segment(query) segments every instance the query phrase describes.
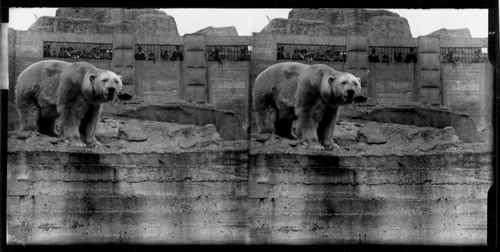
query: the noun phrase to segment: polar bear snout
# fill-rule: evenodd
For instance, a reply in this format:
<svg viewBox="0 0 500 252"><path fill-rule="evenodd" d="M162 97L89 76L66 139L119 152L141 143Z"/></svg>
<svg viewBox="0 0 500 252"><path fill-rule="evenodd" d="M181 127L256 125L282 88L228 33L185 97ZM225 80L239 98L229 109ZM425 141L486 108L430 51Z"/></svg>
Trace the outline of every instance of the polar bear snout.
<svg viewBox="0 0 500 252"><path fill-rule="evenodd" d="M107 93L109 96L113 96L115 94L116 88L114 87L108 87L107 89Z"/></svg>
<svg viewBox="0 0 500 252"><path fill-rule="evenodd" d="M345 103L352 103L355 98L357 93L355 89L346 89L343 96L343 99Z"/></svg>
<svg viewBox="0 0 500 252"><path fill-rule="evenodd" d="M350 89L346 90L347 97L348 99L352 99L356 93L357 92L353 89Z"/></svg>
<svg viewBox="0 0 500 252"><path fill-rule="evenodd" d="M105 98L105 99L109 101L112 100L113 100L116 90L116 88L114 87L109 87L106 89Z"/></svg>

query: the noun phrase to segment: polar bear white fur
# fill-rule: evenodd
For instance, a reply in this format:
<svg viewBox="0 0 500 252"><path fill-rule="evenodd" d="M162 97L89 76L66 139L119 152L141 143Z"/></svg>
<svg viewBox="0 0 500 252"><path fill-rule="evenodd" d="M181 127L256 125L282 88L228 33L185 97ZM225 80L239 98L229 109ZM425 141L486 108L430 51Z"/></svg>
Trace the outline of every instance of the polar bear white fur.
<svg viewBox="0 0 500 252"><path fill-rule="evenodd" d="M360 95L361 89L361 79L349 73L337 71L327 65L321 64L309 65L292 62L285 62L272 65L258 75L253 88L253 102L257 115L258 133L274 133L281 136L294 139L298 138L304 140L313 149L332 149L337 146L333 140L333 131L339 115L340 106L357 101L358 98L360 102L367 100Z"/></svg>
<svg viewBox="0 0 500 252"><path fill-rule="evenodd" d="M87 146L92 147L100 144L95 137L95 130L100 115L102 103L111 101L122 88L121 76L111 71L100 69L86 62L71 63L57 60L47 60L34 63L27 68L19 75L15 88L16 101L22 131L37 131L43 134L55 137L59 135L56 129L56 120L58 119L62 138L76 146Z"/></svg>

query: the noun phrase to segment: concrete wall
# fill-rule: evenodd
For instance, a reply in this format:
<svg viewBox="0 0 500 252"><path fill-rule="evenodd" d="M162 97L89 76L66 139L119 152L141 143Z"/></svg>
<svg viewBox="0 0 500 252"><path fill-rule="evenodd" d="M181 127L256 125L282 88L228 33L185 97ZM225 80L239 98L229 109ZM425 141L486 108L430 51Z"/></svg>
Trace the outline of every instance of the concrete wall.
<svg viewBox="0 0 500 252"><path fill-rule="evenodd" d="M262 244L269 243L280 244L345 243L453 245L486 245L486 220L487 192L492 182L491 153L442 154L407 156L332 156L252 153L237 151L175 153L121 154L42 152L19 151L8 153L8 244L140 243L152 244L201 243Z"/></svg>
<svg viewBox="0 0 500 252"><path fill-rule="evenodd" d="M491 122L491 118L493 111L493 66L488 62L480 63L463 64L459 63L455 65L448 63L442 63L440 80L442 87L442 100L444 105L455 111L468 113L480 128ZM472 39L464 39L440 40L440 47L479 47L488 48L488 43L487 39L477 38Z"/></svg>
<svg viewBox="0 0 500 252"><path fill-rule="evenodd" d="M208 62L208 82L210 101L211 104L218 108L234 111L241 120L246 129L248 122L248 93L250 62L243 62L238 62L225 63L221 66L216 62Z"/></svg>
<svg viewBox="0 0 500 252"><path fill-rule="evenodd" d="M166 103L177 100L179 100L180 69L182 66L182 62L164 61L158 61L154 62L150 61L136 61L135 63L136 85L139 91L138 93L143 97L143 99L151 102Z"/></svg>
<svg viewBox="0 0 500 252"><path fill-rule="evenodd" d="M267 196L265 200L255 199L250 201L251 211L255 213L257 222L252 225L257 236L264 241L276 243L357 243L414 244L442 245L447 244L484 244L486 237L486 197L491 181L491 173L489 157L480 155L437 155L415 156L367 157L340 157L285 155L257 155L251 158L254 165L266 167L267 175ZM470 170L466 167L470 165L477 167Z"/></svg>
<svg viewBox="0 0 500 252"><path fill-rule="evenodd" d="M9 244L18 244L133 243L165 244L170 243L212 243L244 241L247 233L245 224L246 212L244 208L246 199L247 152L221 152L169 154L118 154L112 155L73 153L54 153L36 152L34 153L11 153L8 158L9 162L8 208L9 222Z"/></svg>
<svg viewBox="0 0 500 252"><path fill-rule="evenodd" d="M441 79L440 44L439 46L440 41L438 37L419 36L418 39L418 53L417 51L418 61L416 64L415 74L414 97L415 101L428 105L441 105L443 101L443 87L441 81Z"/></svg>
<svg viewBox="0 0 500 252"><path fill-rule="evenodd" d="M413 101L414 75L414 64L389 64L391 65L376 63L369 63L369 69L371 74L370 85L373 85L377 101L383 103L407 103Z"/></svg>
<svg viewBox="0 0 500 252"><path fill-rule="evenodd" d="M476 123L481 123L483 120L492 121L487 119L492 117L486 113L492 109L492 101L487 100L485 87L491 86L487 77L488 68L490 67L490 63L474 63L472 64L459 64L455 66L451 64L442 64L442 74L444 105L449 107L453 110L467 113L473 118Z"/></svg>

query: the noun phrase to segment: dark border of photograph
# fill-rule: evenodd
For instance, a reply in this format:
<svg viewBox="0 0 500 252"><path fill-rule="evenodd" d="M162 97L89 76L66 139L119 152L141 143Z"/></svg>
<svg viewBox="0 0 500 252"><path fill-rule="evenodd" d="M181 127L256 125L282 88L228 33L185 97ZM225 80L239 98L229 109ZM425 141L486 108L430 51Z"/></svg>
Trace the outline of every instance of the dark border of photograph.
<svg viewBox="0 0 500 252"><path fill-rule="evenodd" d="M88 0L84 2L76 2L56 0L30 0L24 1L6 0L1 2L2 8L0 15L2 23L8 21L8 7L116 7L139 8L241 8L294 8L319 7L342 8L352 7L375 8L489 8L490 21L489 26L489 56L491 61L495 66L493 124L495 131L495 139L493 161L494 189L498 181L498 174L497 170L498 162L498 126L499 108L498 97L500 97L499 81L498 50L499 52L498 34L499 28L498 1L481 0L462 2L447 0L434 1L430 0L399 0L373 1L359 0L341 1L313 0L279 1L275 2L258 0L248 1L229 1L225 0L199 1L140 1ZM430 250L449 251L472 251L498 249L499 245L498 214L498 189L490 190L491 194L488 198L488 246L415 246L393 245L368 245L364 244L356 245L322 245L300 246L278 245L220 245L200 246L196 245L176 246L160 246L154 245L150 246L142 244L132 245L117 244L113 245L85 245L63 246L6 246L6 184L7 152L7 112L8 90L1 89L0 94L0 145L1 151L0 162L1 166L0 177L0 192L1 200L0 209L2 226L0 231L2 251L38 251L42 249L48 249L52 251L86 251L100 249L122 251L161 250L202 250L209 249L239 251L261 250L276 251L349 251L381 250L386 251L426 251Z"/></svg>

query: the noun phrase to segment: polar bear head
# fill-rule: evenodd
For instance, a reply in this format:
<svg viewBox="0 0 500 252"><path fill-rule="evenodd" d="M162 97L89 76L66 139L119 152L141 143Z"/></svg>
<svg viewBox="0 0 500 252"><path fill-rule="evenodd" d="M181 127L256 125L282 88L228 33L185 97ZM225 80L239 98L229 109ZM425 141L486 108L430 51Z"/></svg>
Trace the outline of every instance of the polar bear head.
<svg viewBox="0 0 500 252"><path fill-rule="evenodd" d="M324 73L323 79L320 92L322 97L326 100L335 105L339 105L351 103L357 100L356 98L360 95L361 89L361 79L349 73L333 71Z"/></svg>
<svg viewBox="0 0 500 252"><path fill-rule="evenodd" d="M122 81L122 77L111 71L104 70L96 73L92 73L88 75L88 80L90 85L86 85L85 92L88 99L95 102L107 102L113 100L114 96L120 92L123 86Z"/></svg>

